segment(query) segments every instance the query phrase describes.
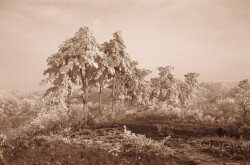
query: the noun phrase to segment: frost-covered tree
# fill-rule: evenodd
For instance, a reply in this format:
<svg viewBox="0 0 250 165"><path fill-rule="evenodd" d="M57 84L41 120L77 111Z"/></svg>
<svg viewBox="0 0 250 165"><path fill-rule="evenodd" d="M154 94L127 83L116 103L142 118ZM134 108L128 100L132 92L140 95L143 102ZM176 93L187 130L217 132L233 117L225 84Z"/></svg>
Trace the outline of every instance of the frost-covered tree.
<svg viewBox="0 0 250 165"><path fill-rule="evenodd" d="M120 99L123 92L124 94L124 85L125 81L128 77L132 75L132 69L131 60L127 52L126 51L126 47L120 31L118 31L113 34L113 38L108 42L103 43L103 51L106 55L107 60L109 64L108 71L109 69L109 74L111 78L111 82L110 86L112 89L112 112L114 109L114 105L116 101L120 96Z"/></svg>
<svg viewBox="0 0 250 165"><path fill-rule="evenodd" d="M71 80L70 79L69 74L65 74L62 70L63 66L67 64L67 62L59 52L52 55L52 56L47 59L48 69L47 68L44 72L44 75L48 75L48 77L42 81L42 85L43 84L50 82L52 86L48 89L47 90L44 95L46 100L49 105L59 104L65 106L66 106L66 103L69 102L68 96L69 97L73 85Z"/></svg>
<svg viewBox="0 0 250 165"><path fill-rule="evenodd" d="M234 88L231 92L231 94L234 98L236 102L242 113L243 121L245 123L250 122L249 119L250 121L250 81L249 79L245 79L245 80L240 81L238 86Z"/></svg>
<svg viewBox="0 0 250 165"><path fill-rule="evenodd" d="M132 74L129 78L127 82L126 80L125 86L127 93L126 93L129 98L131 101L131 105L136 101L144 104L148 101L150 92L149 91L149 82L145 80L145 77L149 75L151 72L150 70L144 69L140 69L137 67L138 63L139 62L133 61L132 64L133 69L132 70Z"/></svg>
<svg viewBox="0 0 250 165"><path fill-rule="evenodd" d="M193 104L194 104L195 98L197 95L197 90L199 86L198 82L198 78L200 75L199 73L195 73L191 72L184 75L185 79L185 82L179 81L179 91L180 89L179 99L182 105L186 107L187 106Z"/></svg>
<svg viewBox="0 0 250 165"><path fill-rule="evenodd" d="M79 29L79 31L75 33L74 37L67 39L64 43L60 45L57 53L48 58L47 63L48 61L48 69L44 71L44 75L48 75L48 77L42 82L46 83L50 82L53 86L47 90L46 95L50 95L54 98L56 98L52 96L58 96L60 102L70 95L70 93L72 90L73 86L79 87L82 92L82 99L83 107L87 109L87 104L90 84L89 83L93 77L93 73L98 67L96 60L101 57L101 53L98 45L92 33L87 26Z"/></svg>
<svg viewBox="0 0 250 165"><path fill-rule="evenodd" d="M151 79L151 86L152 88L151 99L155 97L156 98L160 101L165 102L169 104L174 105L178 103L179 102L178 95L178 87L177 80L172 73L172 71L174 68L170 66L165 66L167 67L160 67L156 68L159 70L159 76Z"/></svg>
<svg viewBox="0 0 250 165"><path fill-rule="evenodd" d="M185 82L192 88L198 87L198 77L201 75L198 73L190 72L192 73L188 73L184 75L185 79Z"/></svg>
<svg viewBox="0 0 250 165"><path fill-rule="evenodd" d="M101 57L102 58L97 58L97 62L98 66L94 73L93 72L93 77L91 81L91 84L98 88L99 92L99 99L98 97L99 103L99 109L101 112L102 102L102 92L104 87L108 84L112 74L113 74L113 71L111 66L110 65L110 61L111 59L107 57L107 55L103 53ZM100 49L102 50L102 46Z"/></svg>

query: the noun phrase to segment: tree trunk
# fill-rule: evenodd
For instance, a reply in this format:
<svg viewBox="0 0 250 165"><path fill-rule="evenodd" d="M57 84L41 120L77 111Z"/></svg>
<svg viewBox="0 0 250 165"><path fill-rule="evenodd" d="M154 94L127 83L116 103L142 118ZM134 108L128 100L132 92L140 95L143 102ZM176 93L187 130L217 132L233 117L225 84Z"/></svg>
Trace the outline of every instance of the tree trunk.
<svg viewBox="0 0 250 165"><path fill-rule="evenodd" d="M70 99L71 91L71 87L72 86L68 85L68 92L67 99L64 101L66 101L66 105L69 110L70 104ZM66 65L68 65L69 57L66 57L65 62ZM69 77L70 77L70 73L66 73Z"/></svg>
<svg viewBox="0 0 250 165"><path fill-rule="evenodd" d="M134 95L132 93L131 100L131 105L130 105L132 108L134 100Z"/></svg>
<svg viewBox="0 0 250 165"><path fill-rule="evenodd" d="M102 97L101 99L102 91L102 83L100 79L99 82L100 85L99 90L99 110L101 114L101 108L102 104L101 106L102 102Z"/></svg>
<svg viewBox="0 0 250 165"><path fill-rule="evenodd" d="M125 103L125 108L127 108L128 99L128 95L126 90L124 96L125 94L125 102L124 105Z"/></svg>
<svg viewBox="0 0 250 165"><path fill-rule="evenodd" d="M85 111L86 110L87 112L88 108L87 106L88 92L88 84L86 78L86 73L85 71L85 75L84 77L82 69L80 69L82 82L82 86L83 90L82 97L83 110Z"/></svg>
<svg viewBox="0 0 250 165"><path fill-rule="evenodd" d="M112 113L114 113L114 81L115 75L112 80Z"/></svg>
<svg viewBox="0 0 250 165"><path fill-rule="evenodd" d="M84 91L85 95L85 101L87 105L88 101L88 94L89 90L87 89L89 89L88 84L88 82L85 77L85 93Z"/></svg>
<svg viewBox="0 0 250 165"><path fill-rule="evenodd" d="M70 106L70 98L71 92L71 88L72 87L68 86L68 90L67 101L67 106L68 110Z"/></svg>
<svg viewBox="0 0 250 165"><path fill-rule="evenodd" d="M243 111L243 123L246 124L247 120L247 110L245 104L244 106L244 102L241 106Z"/></svg>

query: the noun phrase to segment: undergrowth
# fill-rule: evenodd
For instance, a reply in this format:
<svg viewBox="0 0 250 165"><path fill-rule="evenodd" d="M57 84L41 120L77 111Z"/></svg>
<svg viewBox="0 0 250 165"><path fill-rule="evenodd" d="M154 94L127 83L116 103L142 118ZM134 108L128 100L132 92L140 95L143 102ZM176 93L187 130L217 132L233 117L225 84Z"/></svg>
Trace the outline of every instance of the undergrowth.
<svg viewBox="0 0 250 165"><path fill-rule="evenodd" d="M194 144L198 145L203 152L212 154L213 155L217 157L225 158L235 160L250 160L250 141L247 141L241 138L239 139L232 138L224 136L225 137L214 136L210 136L212 137L205 137L198 139L194 141Z"/></svg>

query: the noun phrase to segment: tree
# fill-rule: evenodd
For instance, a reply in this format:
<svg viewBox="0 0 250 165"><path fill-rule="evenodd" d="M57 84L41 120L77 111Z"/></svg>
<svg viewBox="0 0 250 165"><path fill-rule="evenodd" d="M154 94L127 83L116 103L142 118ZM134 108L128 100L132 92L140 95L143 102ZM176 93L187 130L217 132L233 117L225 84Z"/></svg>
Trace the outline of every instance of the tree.
<svg viewBox="0 0 250 165"><path fill-rule="evenodd" d="M44 71L44 75L47 75L48 73L48 77L41 82L41 84L45 84L49 82L53 85L49 89L48 88L44 95L45 99L47 102L47 104L52 105L59 104L63 106L66 106L66 102L69 102L68 97L70 94L72 87L72 83L70 80L69 74L65 74L62 70L63 66L66 65L67 62L60 53L56 53L47 59L47 62L49 67L48 69Z"/></svg>
<svg viewBox="0 0 250 165"><path fill-rule="evenodd" d="M127 82L126 80L125 87L127 90L127 94L131 100L131 104L132 106L135 100L145 104L149 98L149 82L145 80L145 77L149 75L151 72L150 70L144 69L140 69L137 67L138 63L139 62L133 61L132 64L133 69L132 70L132 75L127 78L129 78Z"/></svg>
<svg viewBox="0 0 250 165"><path fill-rule="evenodd" d="M159 77L153 78L151 80L151 86L153 90L152 89L151 99L154 97L163 102L165 102L172 105L176 105L179 102L178 97L178 89L177 80L172 73L171 73L174 68L170 66L165 66L167 67L160 67L156 68L159 70Z"/></svg>
<svg viewBox="0 0 250 165"><path fill-rule="evenodd" d="M195 97L197 96L196 90L197 90L199 86L198 83L198 77L201 75L198 73L191 72L184 75L185 79L185 82L179 81L179 86L180 90L179 99L182 105L185 107L189 105L194 104Z"/></svg>
<svg viewBox="0 0 250 165"><path fill-rule="evenodd" d="M54 86L47 90L46 94L50 94L50 93L54 94L58 93L59 96L63 97L67 96L68 97L73 87L73 85L79 87L82 92L82 98L83 108L87 110L87 106L90 82L93 77L93 73L98 68L96 60L102 56L101 51L100 53L99 47L92 33L87 26L79 29L75 36L66 40L63 44L59 46L59 51L55 54L48 58L47 62L49 67L44 73L44 76L48 74L48 78L43 82L45 83L49 82Z"/></svg>
<svg viewBox="0 0 250 165"><path fill-rule="evenodd" d="M190 72L192 73L188 73L184 75L185 79L185 82L192 88L198 87L198 77L201 75L198 73Z"/></svg>
<svg viewBox="0 0 250 165"><path fill-rule="evenodd" d="M131 60L126 51L126 47L124 43L124 41L122 37L122 32L118 31L113 34L113 38L109 42L105 42L102 46L103 46L103 51L106 55L109 65L108 69L111 80L112 78L110 86L112 89L112 113L114 110L114 105L116 101L116 100L124 91L124 80L129 76L131 76L132 69Z"/></svg>
<svg viewBox="0 0 250 165"><path fill-rule="evenodd" d="M97 61L98 67L95 71L94 76L94 78L92 78L91 84L94 84L96 88L97 86L99 90L98 94L99 92L99 110L101 113L102 101L102 92L103 88L108 82L110 78L110 75L112 75L112 70L110 70L110 63L109 65L110 60L107 56L106 54L103 54L101 58L97 58ZM102 47L99 48L102 50Z"/></svg>
<svg viewBox="0 0 250 165"><path fill-rule="evenodd" d="M250 80L248 79L246 79L239 82L238 86L231 91L231 94L234 98L237 104L242 112L243 122L246 124L248 121L250 110Z"/></svg>

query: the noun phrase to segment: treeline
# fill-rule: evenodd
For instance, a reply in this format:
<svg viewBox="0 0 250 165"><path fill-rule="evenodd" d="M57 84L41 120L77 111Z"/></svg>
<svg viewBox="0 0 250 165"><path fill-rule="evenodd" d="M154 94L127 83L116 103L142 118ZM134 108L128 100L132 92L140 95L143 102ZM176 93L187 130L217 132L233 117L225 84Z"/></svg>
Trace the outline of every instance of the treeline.
<svg viewBox="0 0 250 165"><path fill-rule="evenodd" d="M101 96L103 88L110 88L112 92L112 110L114 107L115 102L119 99L121 99L132 104L137 102L144 103L155 98L173 103L182 102L180 103L186 104L185 99L188 98L193 89L197 84L197 78L199 74L195 73L189 73L185 75L186 81L182 82L174 77L170 71L174 68L169 66L165 67L159 67L159 77L152 78L150 82L145 80L145 77L149 75L152 71L138 68L138 62L132 60L126 51L126 47L120 31L115 32L111 40L102 44L98 44L92 33L87 26L79 29L75 36L68 39L61 44L57 53L54 54L47 59L48 67L44 72L44 75L48 75L48 77L42 81L42 84L50 82L53 85L46 91L45 95L52 104L66 103L69 107L70 97L74 89L82 92L82 102L85 108L87 108L88 96L91 88L99 88L99 102L101 105ZM176 93L176 91L182 91L186 91L181 93Z"/></svg>

